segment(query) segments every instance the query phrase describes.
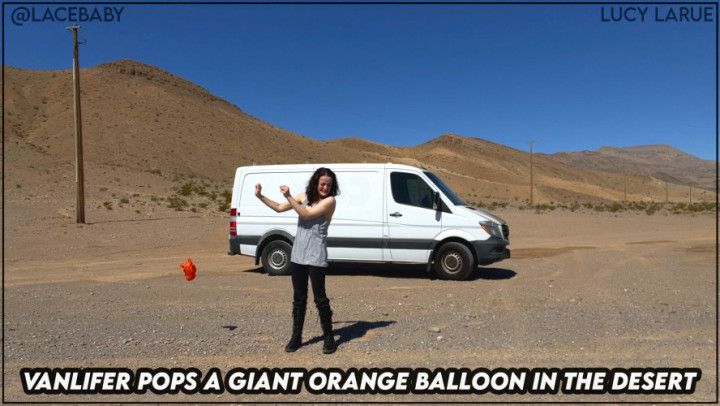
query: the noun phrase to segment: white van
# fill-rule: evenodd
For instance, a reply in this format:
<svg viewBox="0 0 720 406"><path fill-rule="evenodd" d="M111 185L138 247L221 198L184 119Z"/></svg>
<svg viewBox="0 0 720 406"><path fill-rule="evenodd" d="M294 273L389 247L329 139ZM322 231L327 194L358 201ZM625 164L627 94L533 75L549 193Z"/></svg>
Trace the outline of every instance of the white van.
<svg viewBox="0 0 720 406"><path fill-rule="evenodd" d="M510 257L509 242L509 229L505 221L491 214L467 205L439 178L431 172L409 165L389 164L321 164L250 166L236 168L230 211L229 254L252 256L271 275L288 274L291 249L297 226L297 213L291 210L278 214L255 197L255 184L260 183L263 187L263 194L277 202L285 201L279 190L280 185L289 185L292 196L304 192L311 176L318 167L327 167L336 172L340 193L336 198L336 208L328 232L328 260L340 262L425 263L442 279L465 279L480 265L487 265Z"/></svg>

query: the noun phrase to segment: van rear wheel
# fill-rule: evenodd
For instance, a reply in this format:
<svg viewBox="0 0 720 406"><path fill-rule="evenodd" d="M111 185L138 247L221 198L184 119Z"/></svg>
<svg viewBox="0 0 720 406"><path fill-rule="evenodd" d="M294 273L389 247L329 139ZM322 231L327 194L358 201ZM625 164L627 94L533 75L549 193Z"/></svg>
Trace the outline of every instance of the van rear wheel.
<svg viewBox="0 0 720 406"><path fill-rule="evenodd" d="M438 250L436 254L433 266L435 273L440 279L457 280L463 280L470 276L475 267L474 259L470 250L463 244L456 242L449 242L442 245Z"/></svg>
<svg viewBox="0 0 720 406"><path fill-rule="evenodd" d="M262 254L262 261L263 269L270 275L274 276L290 274L290 262L292 246L288 243L282 240L276 240L267 244L264 248Z"/></svg>

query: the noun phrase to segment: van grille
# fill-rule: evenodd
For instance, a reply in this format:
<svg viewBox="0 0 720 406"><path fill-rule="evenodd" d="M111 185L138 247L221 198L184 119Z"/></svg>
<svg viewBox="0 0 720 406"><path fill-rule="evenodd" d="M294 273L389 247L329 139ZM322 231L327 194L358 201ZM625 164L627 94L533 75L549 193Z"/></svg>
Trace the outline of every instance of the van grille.
<svg viewBox="0 0 720 406"><path fill-rule="evenodd" d="M502 224L501 226L503 235L505 239L505 240L509 241L509 226L506 224Z"/></svg>

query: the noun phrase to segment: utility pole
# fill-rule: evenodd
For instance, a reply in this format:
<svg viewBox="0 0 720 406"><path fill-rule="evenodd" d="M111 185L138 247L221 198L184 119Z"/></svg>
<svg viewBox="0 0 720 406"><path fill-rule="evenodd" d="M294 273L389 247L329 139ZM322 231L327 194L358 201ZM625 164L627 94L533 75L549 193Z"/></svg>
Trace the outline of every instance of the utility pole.
<svg viewBox="0 0 720 406"><path fill-rule="evenodd" d="M690 186L689 189L689 202L692 206L692 186Z"/></svg>
<svg viewBox="0 0 720 406"><path fill-rule="evenodd" d="M530 206L533 206L533 201L534 203L533 196L533 145L534 141L529 141L530 151Z"/></svg>
<svg viewBox="0 0 720 406"><path fill-rule="evenodd" d="M627 173L624 173L624 198L623 202L627 202Z"/></svg>
<svg viewBox="0 0 720 406"><path fill-rule="evenodd" d="M83 162L82 139L82 128L81 115L79 74L78 37L79 25L74 25L66 28L73 32L73 43L74 47L73 58L73 72L74 116L76 155L76 223L85 223L84 198L84 179Z"/></svg>
<svg viewBox="0 0 720 406"><path fill-rule="evenodd" d="M669 182L665 181L665 203L668 203L668 183Z"/></svg>

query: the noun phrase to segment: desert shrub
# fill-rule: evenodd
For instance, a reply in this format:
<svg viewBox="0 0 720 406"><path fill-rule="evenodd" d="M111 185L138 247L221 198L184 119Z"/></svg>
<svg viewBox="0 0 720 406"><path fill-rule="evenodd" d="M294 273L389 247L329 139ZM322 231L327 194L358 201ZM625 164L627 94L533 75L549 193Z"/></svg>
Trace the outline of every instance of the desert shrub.
<svg viewBox="0 0 720 406"><path fill-rule="evenodd" d="M129 203L129 199L125 197L124 197L120 199L120 203L123 204L127 204Z"/></svg>
<svg viewBox="0 0 720 406"><path fill-rule="evenodd" d="M640 202L630 201L632 202L627 202L625 203L628 209L629 210L633 210L637 211L640 210L644 210Z"/></svg>
<svg viewBox="0 0 720 406"><path fill-rule="evenodd" d="M649 202L647 203L646 204L645 213L648 215L652 215L662 209L663 209L664 205L665 204L653 202Z"/></svg>
<svg viewBox="0 0 720 406"><path fill-rule="evenodd" d="M612 212L624 211L625 209L625 207L621 204L617 202L613 202L613 203L607 206L607 211Z"/></svg>
<svg viewBox="0 0 720 406"><path fill-rule="evenodd" d="M176 195L167 198L168 205L167 207L175 209L177 211L182 211L188 206L188 202L180 197Z"/></svg>
<svg viewBox="0 0 720 406"><path fill-rule="evenodd" d="M538 212L538 213L542 211L549 210L553 211L557 208L553 203L547 204L549 203L544 203L540 204L537 204L532 207Z"/></svg>
<svg viewBox="0 0 720 406"><path fill-rule="evenodd" d="M715 211L716 207L714 202L695 202L697 203L688 204L686 209L690 212L698 213L699 212L711 212Z"/></svg>
<svg viewBox="0 0 720 406"><path fill-rule="evenodd" d="M679 202L681 203L675 203L672 208L672 210L677 211L683 211L687 210L688 204L683 202Z"/></svg>
<svg viewBox="0 0 720 406"><path fill-rule="evenodd" d="M197 184L193 184L193 192L199 195L203 196L207 196L208 193L207 193L206 189L209 185L204 181L200 182L202 183Z"/></svg>
<svg viewBox="0 0 720 406"><path fill-rule="evenodd" d="M224 190L222 193L222 197L225 203L229 205L232 197L232 192L229 190Z"/></svg>
<svg viewBox="0 0 720 406"><path fill-rule="evenodd" d="M177 189L177 193L182 196L190 196L193 192L193 190L194 186L192 182L186 182Z"/></svg>
<svg viewBox="0 0 720 406"><path fill-rule="evenodd" d="M498 208L503 208L507 207L508 203L502 202L492 202L488 207L489 210L494 210Z"/></svg>
<svg viewBox="0 0 720 406"><path fill-rule="evenodd" d="M108 210L112 210L113 208L112 202L106 201L103 204L104 207Z"/></svg>
<svg viewBox="0 0 720 406"><path fill-rule="evenodd" d="M217 201L218 209L218 211L224 212L229 211L232 194L230 190L223 190L220 197Z"/></svg>
<svg viewBox="0 0 720 406"><path fill-rule="evenodd" d="M229 205L223 202L219 201L217 201L217 207L218 211L222 212L226 212L230 209Z"/></svg>

